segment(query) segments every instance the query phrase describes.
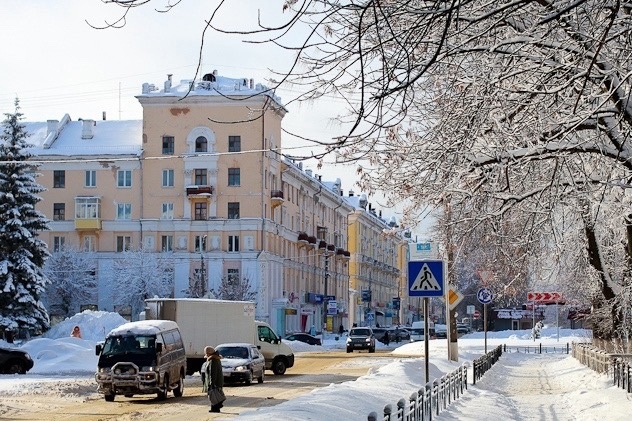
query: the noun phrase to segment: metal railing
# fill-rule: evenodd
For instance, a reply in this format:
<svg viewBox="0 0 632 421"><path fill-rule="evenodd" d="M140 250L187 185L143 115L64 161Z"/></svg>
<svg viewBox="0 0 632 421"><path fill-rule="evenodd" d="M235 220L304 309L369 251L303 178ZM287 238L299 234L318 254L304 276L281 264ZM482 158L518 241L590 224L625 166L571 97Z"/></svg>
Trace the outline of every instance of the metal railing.
<svg viewBox="0 0 632 421"><path fill-rule="evenodd" d="M503 346L499 345L494 349L486 354L477 359L473 361L473 384L475 385L477 380L479 380L487 370L489 370L498 360L502 354L503 350Z"/></svg>
<svg viewBox="0 0 632 421"><path fill-rule="evenodd" d="M565 344L561 344L558 346L549 346L551 345L543 346L542 344L531 346L516 346L518 345L511 346L503 345L503 351L509 353L533 353L537 354L550 353L562 353L569 354L571 346L569 342Z"/></svg>
<svg viewBox="0 0 632 421"><path fill-rule="evenodd" d="M457 369L427 384L409 397L400 399L395 406L389 404L385 406L381 417L374 411L368 415L368 421L390 421L394 420L401 421L431 421L434 415L438 416L441 411L446 409L451 403L461 397L467 389L467 367L464 363ZM497 362L502 353L502 344L473 362L474 384L491 366Z"/></svg>
<svg viewBox="0 0 632 421"><path fill-rule="evenodd" d="M632 364L622 358L615 358L612 363L613 373L613 384L629 393L632 393L632 387L631 383L632 377Z"/></svg>
<svg viewBox="0 0 632 421"><path fill-rule="evenodd" d="M433 415L437 415L449 405L463 394L467 388L467 366L464 364L452 372L445 375L440 378L428 383L416 392L412 393L408 399L403 398L398 401L395 407L388 403L384 408L382 418L374 411L368 415L368 421L375 421L379 420L388 421L394 420L411 421L428 421L432 420Z"/></svg>

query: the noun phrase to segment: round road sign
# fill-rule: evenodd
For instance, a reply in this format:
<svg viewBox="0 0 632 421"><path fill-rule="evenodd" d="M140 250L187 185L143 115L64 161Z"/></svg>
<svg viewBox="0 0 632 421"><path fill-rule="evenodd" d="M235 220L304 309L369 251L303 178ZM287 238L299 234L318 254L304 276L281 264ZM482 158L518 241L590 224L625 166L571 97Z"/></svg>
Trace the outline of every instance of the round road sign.
<svg viewBox="0 0 632 421"><path fill-rule="evenodd" d="M492 291L488 288L480 288L478 291L477 295L478 301L482 304L487 304L491 303L493 299L493 295Z"/></svg>

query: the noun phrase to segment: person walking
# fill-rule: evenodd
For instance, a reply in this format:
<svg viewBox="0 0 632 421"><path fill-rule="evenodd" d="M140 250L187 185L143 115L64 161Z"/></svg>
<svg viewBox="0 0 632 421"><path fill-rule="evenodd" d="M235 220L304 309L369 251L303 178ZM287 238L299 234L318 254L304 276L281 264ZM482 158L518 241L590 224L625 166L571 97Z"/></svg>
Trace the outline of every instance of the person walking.
<svg viewBox="0 0 632 421"><path fill-rule="evenodd" d="M217 351L211 346L206 346L204 349L206 360L202 366L201 370L203 386L203 391L208 393L217 388L223 395L223 375L221 363L221 357ZM223 407L223 401L216 404L211 404L210 412L220 412L220 408Z"/></svg>

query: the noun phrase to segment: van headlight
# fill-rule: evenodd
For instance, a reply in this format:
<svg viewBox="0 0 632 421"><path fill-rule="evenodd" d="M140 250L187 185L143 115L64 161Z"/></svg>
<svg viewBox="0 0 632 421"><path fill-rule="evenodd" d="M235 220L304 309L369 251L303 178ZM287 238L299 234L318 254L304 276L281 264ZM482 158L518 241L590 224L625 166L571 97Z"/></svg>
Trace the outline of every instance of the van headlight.
<svg viewBox="0 0 632 421"><path fill-rule="evenodd" d="M101 367L103 368L99 368L99 373L110 373L111 369L108 367Z"/></svg>
<svg viewBox="0 0 632 421"><path fill-rule="evenodd" d="M352 343L352 339L351 338L347 338L346 343L348 344Z"/></svg>
<svg viewBox="0 0 632 421"><path fill-rule="evenodd" d="M235 371L241 372L239 371L244 371L248 370L248 367L243 365L242 366L238 366L234 368L234 372Z"/></svg>

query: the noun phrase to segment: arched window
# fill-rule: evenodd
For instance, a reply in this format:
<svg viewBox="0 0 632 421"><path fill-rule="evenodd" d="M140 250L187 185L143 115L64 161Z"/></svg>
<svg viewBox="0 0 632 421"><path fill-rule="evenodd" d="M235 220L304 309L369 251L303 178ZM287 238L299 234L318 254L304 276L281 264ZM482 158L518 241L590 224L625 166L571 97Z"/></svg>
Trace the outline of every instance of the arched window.
<svg viewBox="0 0 632 421"><path fill-rule="evenodd" d="M196 138L195 145L195 152L208 152L208 142L207 138L203 136L200 136Z"/></svg>

